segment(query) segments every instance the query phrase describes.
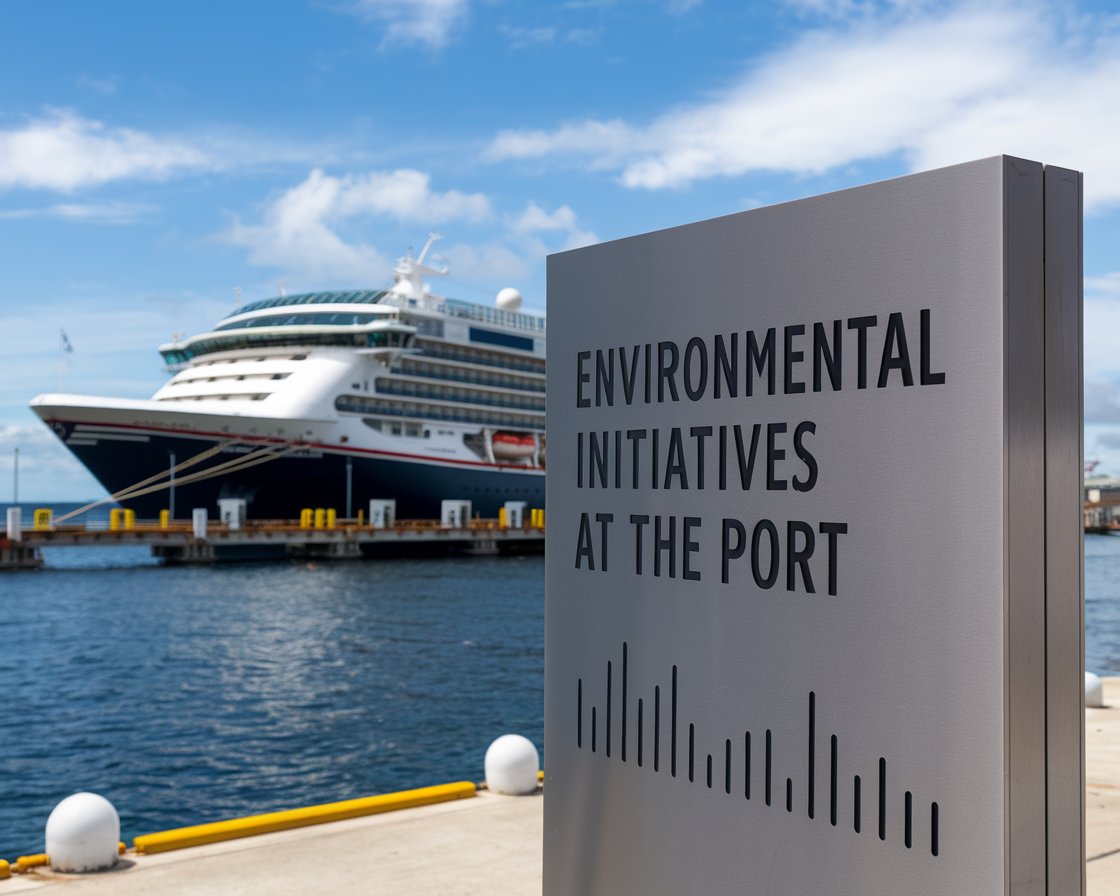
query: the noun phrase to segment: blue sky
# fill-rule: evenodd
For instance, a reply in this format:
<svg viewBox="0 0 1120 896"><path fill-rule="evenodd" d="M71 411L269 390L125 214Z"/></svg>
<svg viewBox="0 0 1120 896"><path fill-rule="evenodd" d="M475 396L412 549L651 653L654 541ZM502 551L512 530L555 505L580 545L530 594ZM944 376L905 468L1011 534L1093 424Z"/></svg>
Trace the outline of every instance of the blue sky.
<svg viewBox="0 0 1120 896"><path fill-rule="evenodd" d="M452 270L442 292L487 303L503 285L521 288L529 308L543 311L547 253L1004 152L1081 170L1086 173L1086 455L1120 475L1120 4L805 0L756 4L710 0L579 0L553 4L512 0L363 0L10 2L1 9L0 55L0 500L10 498L14 449L20 447L20 499L80 499L104 493L26 408L33 395L58 390L148 398L166 377L156 347L176 333L199 333L243 301L307 289L382 286L395 259L436 229L446 236L437 246ZM65 329L74 351L59 353L59 329Z"/></svg>

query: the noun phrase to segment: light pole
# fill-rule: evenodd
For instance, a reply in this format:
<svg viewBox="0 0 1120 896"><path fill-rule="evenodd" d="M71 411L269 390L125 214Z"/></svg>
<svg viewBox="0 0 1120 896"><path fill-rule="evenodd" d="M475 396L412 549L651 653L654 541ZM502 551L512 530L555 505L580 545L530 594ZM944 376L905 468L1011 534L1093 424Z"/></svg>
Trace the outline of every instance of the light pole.
<svg viewBox="0 0 1120 896"><path fill-rule="evenodd" d="M352 518L352 459L347 456L346 463L346 510L345 515L346 519Z"/></svg>
<svg viewBox="0 0 1120 896"><path fill-rule="evenodd" d="M176 456L174 451L169 451L170 460L169 479L169 519L175 520L175 478Z"/></svg>

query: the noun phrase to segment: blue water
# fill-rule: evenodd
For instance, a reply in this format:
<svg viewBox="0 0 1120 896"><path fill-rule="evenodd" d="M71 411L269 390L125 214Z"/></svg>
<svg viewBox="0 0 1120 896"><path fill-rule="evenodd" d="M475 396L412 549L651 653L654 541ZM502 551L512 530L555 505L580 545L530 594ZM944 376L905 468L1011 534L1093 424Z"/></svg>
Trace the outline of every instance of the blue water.
<svg viewBox="0 0 1120 896"><path fill-rule="evenodd" d="M484 749L500 733L521 732L541 747L543 732L543 559L511 557L329 563L289 562L191 567L156 567L143 549L85 548L45 551L48 569L0 575L0 692L4 699L4 723L0 730L0 858L42 851L44 822L57 801L78 789L100 792L118 806L124 839L169 827L463 779L481 781Z"/></svg>
<svg viewBox="0 0 1120 896"><path fill-rule="evenodd" d="M123 838L175 826L461 779L481 780L484 749L499 734L518 731L543 746L543 561L541 557L218 565L210 567L159 567L144 548L46 549L46 570L0 574L0 687L5 709L0 734L0 858L42 851L45 819L60 798L81 789L102 793L120 809ZM1120 536L1086 536L1086 667L1101 674L1120 675Z"/></svg>

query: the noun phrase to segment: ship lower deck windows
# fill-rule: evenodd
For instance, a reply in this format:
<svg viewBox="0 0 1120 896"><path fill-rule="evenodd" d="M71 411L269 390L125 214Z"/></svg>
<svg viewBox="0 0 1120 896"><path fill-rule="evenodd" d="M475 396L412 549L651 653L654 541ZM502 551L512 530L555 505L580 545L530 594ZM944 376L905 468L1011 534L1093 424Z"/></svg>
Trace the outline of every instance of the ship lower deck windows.
<svg viewBox="0 0 1120 896"><path fill-rule="evenodd" d="M380 377L375 380L375 388L380 394L406 396L460 404L505 407L543 413L545 409L544 397L526 396L511 392L487 391L443 385L439 383L429 383Z"/></svg>
<svg viewBox="0 0 1120 896"><path fill-rule="evenodd" d="M430 430L424 429L418 423L389 420L367 417L361 418L365 425L378 432L385 432L395 435L402 435L410 437L417 437L430 438Z"/></svg>
<svg viewBox="0 0 1120 896"><path fill-rule="evenodd" d="M419 401L407 402L388 398L353 395L339 395L335 401L335 409L341 412L386 417L407 417L503 428L521 429L534 431L544 429L544 415L500 411L496 409L446 405Z"/></svg>
<svg viewBox="0 0 1120 896"><path fill-rule="evenodd" d="M545 371L545 362L543 358L535 358L509 352L502 352L438 340L416 337L416 347L421 349L421 356L455 362L473 364L496 368L506 371L519 371L543 375Z"/></svg>

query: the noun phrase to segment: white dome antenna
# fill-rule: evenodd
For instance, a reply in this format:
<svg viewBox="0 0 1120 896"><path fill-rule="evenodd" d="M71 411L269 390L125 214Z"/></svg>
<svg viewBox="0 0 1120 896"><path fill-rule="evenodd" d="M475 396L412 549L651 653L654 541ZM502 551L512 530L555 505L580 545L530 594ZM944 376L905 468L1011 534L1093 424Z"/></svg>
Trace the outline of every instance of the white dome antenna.
<svg viewBox="0 0 1120 896"><path fill-rule="evenodd" d="M511 287L507 287L500 290L497 294L495 302L497 308L504 311L516 311L520 309L522 301L522 294L516 289Z"/></svg>

